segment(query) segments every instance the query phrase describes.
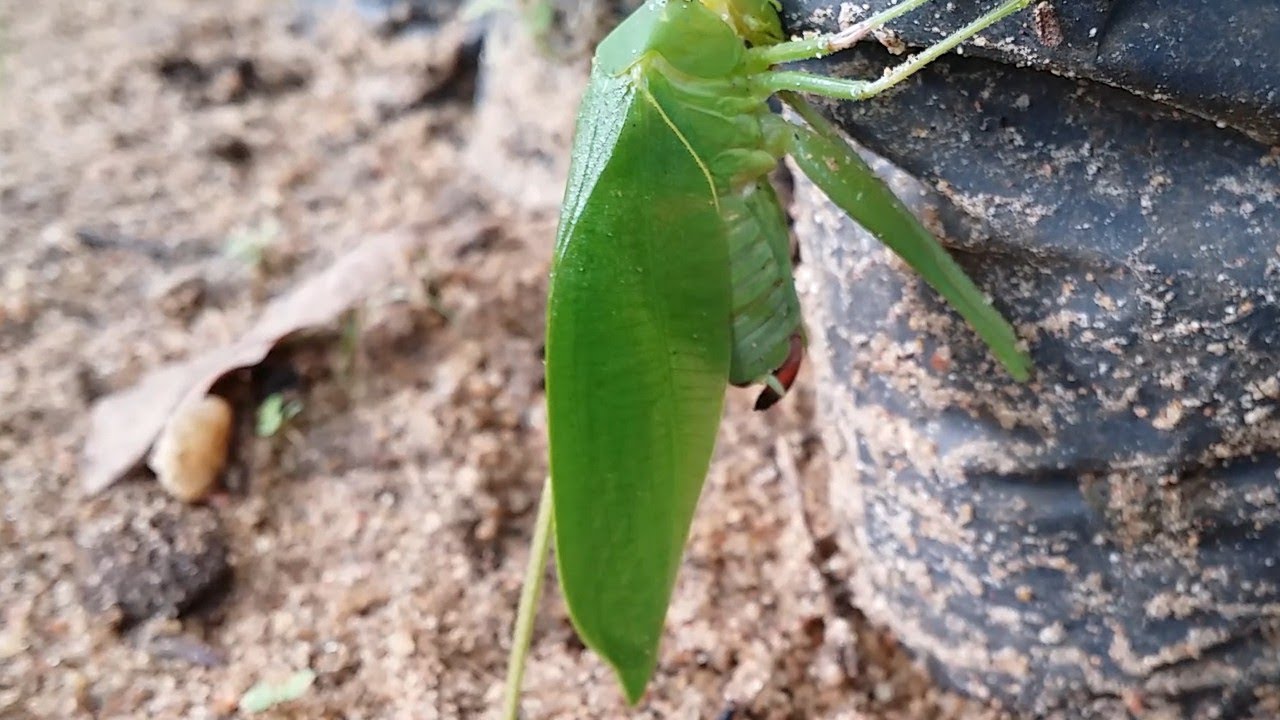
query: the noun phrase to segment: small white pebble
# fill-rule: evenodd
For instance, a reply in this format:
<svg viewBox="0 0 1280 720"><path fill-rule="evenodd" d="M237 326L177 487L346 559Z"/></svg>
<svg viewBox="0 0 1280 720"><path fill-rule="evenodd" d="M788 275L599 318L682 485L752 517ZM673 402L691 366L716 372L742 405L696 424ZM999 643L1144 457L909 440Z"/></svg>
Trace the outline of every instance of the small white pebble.
<svg viewBox="0 0 1280 720"><path fill-rule="evenodd" d="M1244 418L1245 425L1250 426L1261 424L1265 420L1272 414L1272 408L1264 406L1252 409L1245 413Z"/></svg>
<svg viewBox="0 0 1280 720"><path fill-rule="evenodd" d="M181 406L171 415L148 459L148 463L163 488L175 497L186 502L197 502L206 496L225 466L234 412L229 403L221 397L210 395Z"/></svg>
<svg viewBox="0 0 1280 720"><path fill-rule="evenodd" d="M874 691L874 696L876 701L882 704L889 703L894 699L895 693L893 684L888 682L880 682L875 685Z"/></svg>
<svg viewBox="0 0 1280 720"><path fill-rule="evenodd" d="M1046 645L1056 645L1062 642L1065 638L1065 632L1063 626L1057 622L1041 629L1038 635L1040 642Z"/></svg>
<svg viewBox="0 0 1280 720"><path fill-rule="evenodd" d="M1183 403L1175 399L1163 408L1152 421L1152 425L1155 429L1163 431L1169 431L1173 429L1180 423L1184 416L1184 408Z"/></svg>
<svg viewBox="0 0 1280 720"><path fill-rule="evenodd" d="M416 645L412 637L406 632L401 631L391 634L388 639L388 650L394 656L404 658L411 656L416 650Z"/></svg>

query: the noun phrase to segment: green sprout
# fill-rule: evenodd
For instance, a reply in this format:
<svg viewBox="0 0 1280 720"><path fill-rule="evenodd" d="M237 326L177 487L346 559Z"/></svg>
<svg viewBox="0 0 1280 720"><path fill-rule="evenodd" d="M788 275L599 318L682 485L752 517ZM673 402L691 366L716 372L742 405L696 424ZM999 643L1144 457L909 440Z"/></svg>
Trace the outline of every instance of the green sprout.
<svg viewBox="0 0 1280 720"><path fill-rule="evenodd" d="M279 238L282 232L281 224L274 218L270 218L254 226L240 228L230 234L224 248L225 255L255 269L261 269L267 258L267 251Z"/></svg>
<svg viewBox="0 0 1280 720"><path fill-rule="evenodd" d="M316 679L316 673L309 668L295 672L282 682L276 684L261 680L244 693L239 702L239 708L243 713L254 714L263 712L279 705L299 699L312 687Z"/></svg>
<svg viewBox="0 0 1280 720"><path fill-rule="evenodd" d="M256 435L264 438L276 436L291 420L299 415L303 408L302 401L295 399L286 399L282 393L272 393L258 407L256 417Z"/></svg>

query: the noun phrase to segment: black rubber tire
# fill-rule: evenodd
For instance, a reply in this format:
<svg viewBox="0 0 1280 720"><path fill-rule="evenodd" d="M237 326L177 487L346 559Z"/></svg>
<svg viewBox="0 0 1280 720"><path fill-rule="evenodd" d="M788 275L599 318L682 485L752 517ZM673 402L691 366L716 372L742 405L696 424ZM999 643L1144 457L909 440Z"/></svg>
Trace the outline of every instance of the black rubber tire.
<svg viewBox="0 0 1280 720"><path fill-rule="evenodd" d="M991 36L1012 39L978 57L946 58L887 98L827 108L851 135L905 171L898 184L1027 339L1037 367L1033 384L1018 386L999 370L968 329L895 261L803 181L797 191L797 230L810 277L807 310L831 444L837 457L831 490L845 545L859 560L852 586L866 612L895 630L944 683L1039 717L1122 718L1140 710L1152 717L1280 717L1280 267L1280 152L1268 145L1280 137L1280 11L1258 0L1111 2L1058 2L1066 46L1047 50L1024 18L1007 21ZM1191 62L1158 66L1169 45L1137 43L1141 28L1168 28L1196 27L1173 34L1218 57L1214 71ZM822 72L867 78L892 59L876 48L818 62ZM980 11L979 3L961 2L918 27L951 27ZM788 5L792 32L810 28L816 2ZM1017 58L1129 88L1003 64L1000 58ZM1108 16L1104 38L1074 24L1091 8ZM1232 33L1246 35L1252 49L1236 66ZM923 43L934 33L907 28L902 37ZM1112 48L1106 64L1081 42ZM1183 109L1139 97L1158 91ZM1211 17L1236 18L1229 29L1205 23Z"/></svg>

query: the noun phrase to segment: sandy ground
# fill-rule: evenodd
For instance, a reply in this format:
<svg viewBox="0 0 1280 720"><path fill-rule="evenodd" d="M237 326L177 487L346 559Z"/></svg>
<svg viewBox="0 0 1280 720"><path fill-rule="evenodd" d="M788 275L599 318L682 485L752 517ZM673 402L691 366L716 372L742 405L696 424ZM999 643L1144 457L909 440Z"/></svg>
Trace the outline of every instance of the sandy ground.
<svg viewBox="0 0 1280 720"><path fill-rule="evenodd" d="M450 22L422 32L387 34L339 13L306 18L292 4L259 0L48 0L0 7L0 718L213 718L238 716L237 701L250 685L311 667L318 679L305 697L263 715L275 718L470 718L494 715L546 451L540 353L545 276L555 222L544 197L557 195L564 135L531 132L507 167L474 103L468 27ZM826 461L814 428L808 376L794 397L769 415L749 412L750 394L734 391L669 621L660 667L643 704L628 711L603 664L577 642L554 591L542 604L526 687L527 718L717 718L736 706L738 718L976 718L996 715L933 689L886 631L870 626L840 588L849 564L830 538L821 504ZM94 399L131 385L162 362L196 356L243 333L268 301L379 232L412 232L423 249L351 318L278 351L266 370L233 374L222 386L241 414L234 457L218 495L194 510L168 500L142 470L94 499L79 492L77 461ZM103 563L187 552L204 579L221 575L224 546L232 580L194 587L139 577L104 577ZM284 387L303 412L274 438L252 434L252 409L267 391ZM517 173L530 156L541 159L533 181ZM197 599L181 616L136 620L132 615L173 612Z"/></svg>

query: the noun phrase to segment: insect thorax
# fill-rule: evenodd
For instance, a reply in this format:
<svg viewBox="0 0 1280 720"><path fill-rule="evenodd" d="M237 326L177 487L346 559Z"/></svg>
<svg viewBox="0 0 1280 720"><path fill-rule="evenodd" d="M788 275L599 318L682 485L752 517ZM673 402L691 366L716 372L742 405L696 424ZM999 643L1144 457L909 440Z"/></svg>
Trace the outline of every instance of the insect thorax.
<svg viewBox="0 0 1280 720"><path fill-rule="evenodd" d="M770 0L716 0L713 10L697 0L651 0L619 26L601 45L597 54L597 68L615 75L626 75L637 90L653 101L707 174L718 195L744 191L773 168L786 149L785 131L767 107L768 93L750 80L753 69L745 41L732 23L749 17L766 24Z"/></svg>
<svg viewBox="0 0 1280 720"><path fill-rule="evenodd" d="M737 194L754 185L758 179L771 171L786 151L785 125L768 108L767 95L755 90L745 76L712 79L691 77L677 72L659 56L649 58L635 68L635 78L663 111L675 131L681 135L691 152L705 169L718 195Z"/></svg>

